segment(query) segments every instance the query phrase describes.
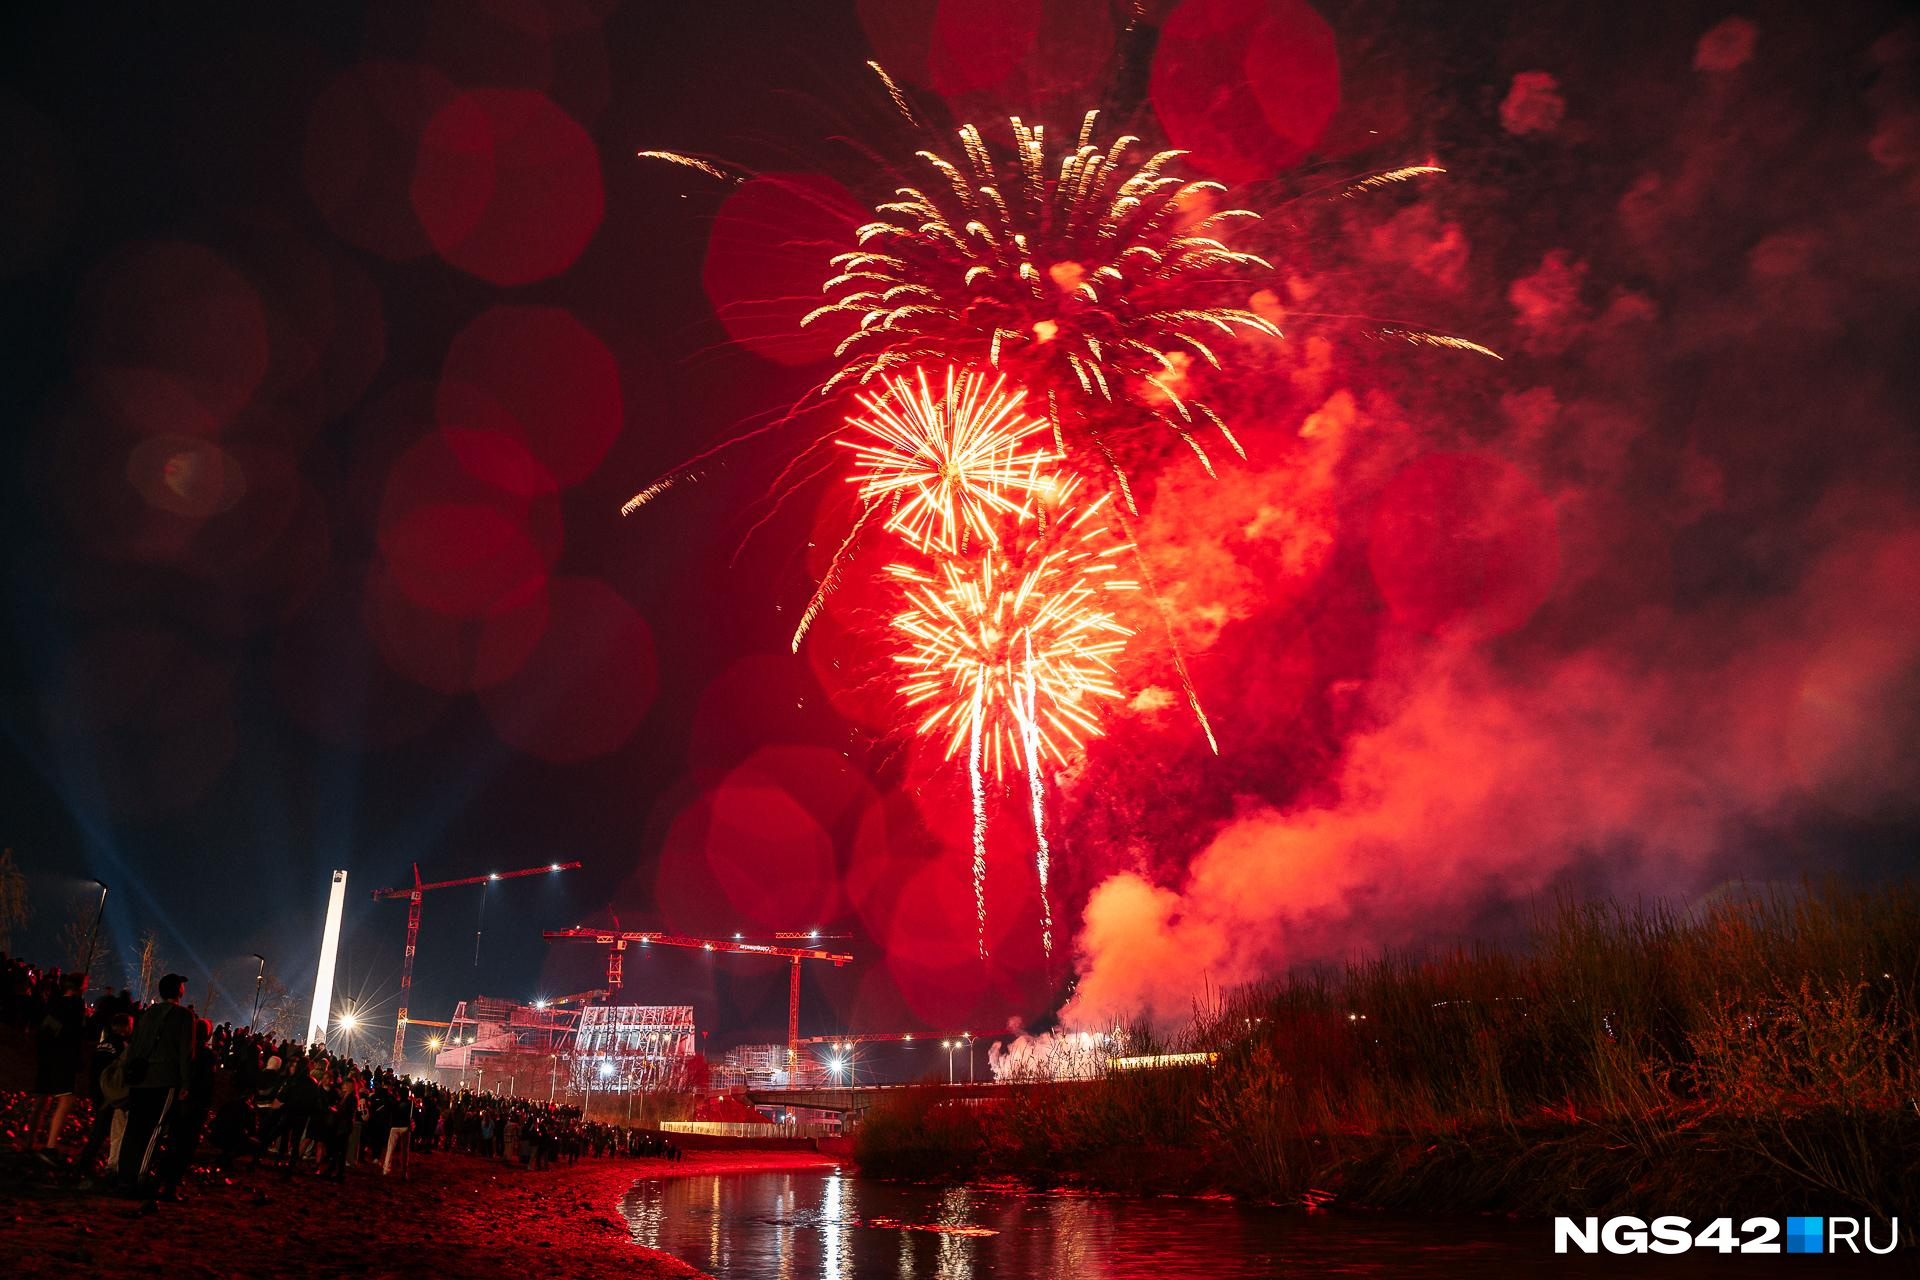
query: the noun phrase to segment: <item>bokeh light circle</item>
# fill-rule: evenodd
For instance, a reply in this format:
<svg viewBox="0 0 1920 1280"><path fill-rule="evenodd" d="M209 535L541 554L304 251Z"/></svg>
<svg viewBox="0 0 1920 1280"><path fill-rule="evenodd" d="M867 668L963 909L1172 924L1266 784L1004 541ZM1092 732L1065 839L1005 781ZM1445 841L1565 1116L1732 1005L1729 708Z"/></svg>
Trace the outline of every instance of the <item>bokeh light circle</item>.
<svg viewBox="0 0 1920 1280"><path fill-rule="evenodd" d="M515 495L529 497L584 480L604 458L621 429L623 404L618 367L606 344L562 308L501 306L485 311L455 337L446 358L435 406L441 430L452 450L473 475Z"/></svg>
<svg viewBox="0 0 1920 1280"><path fill-rule="evenodd" d="M1331 27L1303 0L1184 0L1162 27L1151 68L1150 95L1156 115L1174 145L1190 151L1189 164L1228 182L1252 182L1272 177L1304 158L1316 146L1338 108L1340 95L1339 60Z"/></svg>
<svg viewBox="0 0 1920 1280"><path fill-rule="evenodd" d="M475 89L462 94L436 112L422 135L411 186L412 204L436 251L451 265L497 285L521 285L555 276L572 266L600 226L605 208L599 156L587 132L541 92L515 89Z"/></svg>
<svg viewBox="0 0 1920 1280"><path fill-rule="evenodd" d="M640 725L657 691L654 648L647 624L609 585L591 578L563 577L549 583L547 625L532 653L513 675L480 691L480 702L501 741L553 763L570 763L605 754L621 746Z"/></svg>

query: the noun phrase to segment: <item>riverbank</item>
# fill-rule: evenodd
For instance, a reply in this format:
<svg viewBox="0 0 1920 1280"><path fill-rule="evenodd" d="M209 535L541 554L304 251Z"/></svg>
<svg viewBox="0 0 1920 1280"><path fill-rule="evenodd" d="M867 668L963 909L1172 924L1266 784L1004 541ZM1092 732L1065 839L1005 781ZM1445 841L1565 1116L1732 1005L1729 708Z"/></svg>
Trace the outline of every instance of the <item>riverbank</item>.
<svg viewBox="0 0 1920 1280"><path fill-rule="evenodd" d="M1169 1041L1136 1032L1123 1049L1137 1061L1164 1050L1187 1053L1154 1070L1116 1070L1106 1064L1119 1050L1072 1039L1036 1046L1030 1061L1079 1052L1087 1080L1029 1079L992 1104L956 1105L931 1089L897 1095L865 1116L854 1153L864 1173L909 1179L1010 1178L1030 1187L1076 1187L1132 1194L1225 1194L1263 1202L1526 1215L1721 1212L1729 1204L1791 1203L1805 1213L1898 1215L1920 1189L1920 889L1900 885L1872 893L1824 892L1726 901L1694 912L1572 904L1542 922L1522 947L1385 957L1239 994Z"/></svg>
<svg viewBox="0 0 1920 1280"><path fill-rule="evenodd" d="M171 1277L366 1277L452 1275L487 1280L598 1280L677 1280L702 1274L684 1262L636 1245L619 1211L620 1202L637 1179L832 1166L837 1161L804 1151L690 1151L683 1161L587 1159L536 1174L478 1157L447 1153L418 1157L406 1182L358 1171L342 1185L304 1176L288 1180L265 1169L229 1181L217 1175L193 1178L184 1203L149 1207L54 1182L30 1160L9 1152L0 1168L0 1250L9 1277L164 1275Z"/></svg>

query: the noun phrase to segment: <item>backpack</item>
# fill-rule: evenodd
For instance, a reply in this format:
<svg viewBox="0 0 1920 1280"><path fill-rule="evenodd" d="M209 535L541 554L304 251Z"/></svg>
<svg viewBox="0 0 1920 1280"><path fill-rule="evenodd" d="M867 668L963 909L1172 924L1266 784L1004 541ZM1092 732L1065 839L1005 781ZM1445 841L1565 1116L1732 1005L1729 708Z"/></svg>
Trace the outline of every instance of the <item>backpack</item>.
<svg viewBox="0 0 1920 1280"><path fill-rule="evenodd" d="M117 1106L125 1102L144 1073L145 1062L133 1060L129 1045L127 1049L123 1049L100 1075L100 1091L108 1106Z"/></svg>

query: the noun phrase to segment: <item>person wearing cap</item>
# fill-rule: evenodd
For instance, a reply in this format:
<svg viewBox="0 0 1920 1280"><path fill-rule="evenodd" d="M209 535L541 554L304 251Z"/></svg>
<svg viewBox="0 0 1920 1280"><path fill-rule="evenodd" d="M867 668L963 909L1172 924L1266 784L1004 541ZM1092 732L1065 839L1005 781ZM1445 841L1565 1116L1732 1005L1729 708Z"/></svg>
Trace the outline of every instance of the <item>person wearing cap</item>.
<svg viewBox="0 0 1920 1280"><path fill-rule="evenodd" d="M125 1055L125 1076L130 1086L127 1129L122 1142L119 1169L121 1188L129 1194L136 1193L151 1160L160 1129L171 1106L185 1101L191 1078L195 1017L181 1002L188 982L183 976L169 972L158 983L159 1000L142 1012Z"/></svg>

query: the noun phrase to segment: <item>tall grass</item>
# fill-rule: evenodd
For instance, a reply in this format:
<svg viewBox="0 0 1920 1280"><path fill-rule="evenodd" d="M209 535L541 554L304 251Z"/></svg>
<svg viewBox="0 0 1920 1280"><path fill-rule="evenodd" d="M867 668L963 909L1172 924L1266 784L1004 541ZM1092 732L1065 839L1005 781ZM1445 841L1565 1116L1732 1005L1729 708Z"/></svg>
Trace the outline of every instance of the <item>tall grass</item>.
<svg viewBox="0 0 1920 1280"><path fill-rule="evenodd" d="M912 1177L1008 1174L1037 1183L1072 1181L1121 1190L1222 1191L1273 1200L1344 1200L1402 1207L1590 1213L1633 1208L1712 1215L1765 1205L1822 1204L1835 1211L1889 1213L1920 1190L1920 894L1910 887L1866 893L1834 889L1729 900L1695 911L1564 902L1545 912L1521 947L1388 955L1235 993L1197 1009L1191 1025L1159 1047L1207 1047L1220 1055L1211 1068L1103 1073L1090 1081L1022 1083L996 1105L962 1107L923 1095L868 1114L855 1150L866 1170Z"/></svg>

